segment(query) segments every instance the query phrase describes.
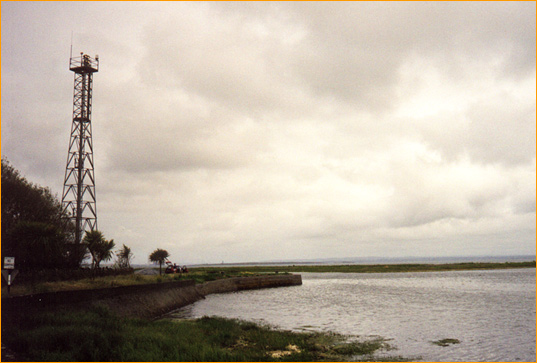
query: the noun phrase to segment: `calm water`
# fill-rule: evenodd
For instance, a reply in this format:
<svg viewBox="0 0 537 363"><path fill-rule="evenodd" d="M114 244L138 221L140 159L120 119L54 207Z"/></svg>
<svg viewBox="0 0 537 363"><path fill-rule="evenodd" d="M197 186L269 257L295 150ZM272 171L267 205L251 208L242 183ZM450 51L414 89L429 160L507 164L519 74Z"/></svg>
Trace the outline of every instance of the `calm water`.
<svg viewBox="0 0 537 363"><path fill-rule="evenodd" d="M536 300L535 269L505 270L383 274L303 273L303 286L259 290L225 294L210 295L205 299L175 312L174 316L180 318L192 318L213 315L267 323L283 329L333 331L345 334L364 336L378 335L388 339L398 349L388 354L409 357L414 360L435 361L536 361ZM460 344L441 347L430 342L446 338L460 339Z"/></svg>

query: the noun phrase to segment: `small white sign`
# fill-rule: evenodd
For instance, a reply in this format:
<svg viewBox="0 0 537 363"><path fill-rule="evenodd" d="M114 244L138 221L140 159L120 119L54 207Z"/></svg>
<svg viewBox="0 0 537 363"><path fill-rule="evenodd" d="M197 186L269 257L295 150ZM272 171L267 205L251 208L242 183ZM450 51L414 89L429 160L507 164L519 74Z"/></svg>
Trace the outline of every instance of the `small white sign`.
<svg viewBox="0 0 537 363"><path fill-rule="evenodd" d="M15 257L4 257L4 269L14 269L15 267Z"/></svg>

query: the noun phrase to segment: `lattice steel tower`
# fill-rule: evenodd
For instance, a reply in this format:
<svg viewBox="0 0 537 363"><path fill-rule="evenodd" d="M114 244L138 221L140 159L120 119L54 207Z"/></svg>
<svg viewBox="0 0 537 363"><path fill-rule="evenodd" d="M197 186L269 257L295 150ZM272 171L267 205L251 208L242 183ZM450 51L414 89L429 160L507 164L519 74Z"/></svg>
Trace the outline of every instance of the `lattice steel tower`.
<svg viewBox="0 0 537 363"><path fill-rule="evenodd" d="M81 243L84 231L97 229L97 216L92 136L91 117L93 73L98 72L99 61L98 56L93 58L81 52L80 57L70 57L69 69L75 73L74 82L73 111L73 117L62 197L62 209L69 214L76 227L75 234L75 243Z"/></svg>

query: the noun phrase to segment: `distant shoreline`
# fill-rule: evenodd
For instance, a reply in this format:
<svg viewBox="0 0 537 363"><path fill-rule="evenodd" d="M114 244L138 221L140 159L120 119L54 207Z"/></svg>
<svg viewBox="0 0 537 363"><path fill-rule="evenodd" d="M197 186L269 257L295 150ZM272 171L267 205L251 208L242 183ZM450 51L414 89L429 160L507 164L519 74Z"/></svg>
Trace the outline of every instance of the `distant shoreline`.
<svg viewBox="0 0 537 363"><path fill-rule="evenodd" d="M331 272L348 273L380 273L403 272L422 272L445 271L480 270L503 269L532 268L536 268L536 263L534 259L533 261L497 263L483 262L471 262L439 264L355 264L329 265L260 265L256 266L252 265L242 266L237 265L231 266L220 265L203 267L195 267L190 270L195 271L228 271L239 272L246 271L255 273L260 272L293 273L305 273L309 272L318 273L327 273Z"/></svg>
<svg viewBox="0 0 537 363"><path fill-rule="evenodd" d="M310 259L277 260L246 262L198 263L183 263L190 267L224 267L247 266L277 266L300 265L355 265L394 264L445 264L470 262L477 263L494 263L517 262L524 262L536 260L536 255L528 254L530 255L512 255L490 256L485 255L475 256L448 256L436 257L430 256L420 257L416 256L398 257L384 257L376 256L358 257L336 258ZM156 265L144 264L134 264L133 268L152 268Z"/></svg>

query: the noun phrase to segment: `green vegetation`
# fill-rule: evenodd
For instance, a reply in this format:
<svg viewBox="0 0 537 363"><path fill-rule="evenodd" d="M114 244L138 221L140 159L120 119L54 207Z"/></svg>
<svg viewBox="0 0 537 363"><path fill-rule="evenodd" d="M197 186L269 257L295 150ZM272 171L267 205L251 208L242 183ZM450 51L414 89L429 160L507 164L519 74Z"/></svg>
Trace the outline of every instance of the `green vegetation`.
<svg viewBox="0 0 537 363"><path fill-rule="evenodd" d="M445 338L447 339L436 340L438 341L432 341L431 343L435 345L442 346L444 347L447 346L455 344L460 344L460 341L457 339L449 338Z"/></svg>
<svg viewBox="0 0 537 363"><path fill-rule="evenodd" d="M18 359L32 361L313 361L376 360L374 353L390 349L389 345L382 339L362 341L331 333L298 333L287 331L278 331L266 326L260 326L253 323L219 318L203 318L196 320L168 321L149 321L117 317L105 308L94 307L87 311L73 310L51 311L32 314L26 314L15 321L3 321L3 328L10 327L10 334L3 334L3 340L12 350L21 355ZM392 361L401 359L397 357L383 358Z"/></svg>
<svg viewBox="0 0 537 363"><path fill-rule="evenodd" d="M290 273L310 272L315 273L333 272L344 273L371 273L416 272L441 271L470 270L500 269L523 268L536 268L536 261L531 262L501 263L463 263L441 264L388 264L366 265L303 265L281 266L232 266L210 267L200 267L189 269L193 272L204 272L219 271L223 273L232 273L247 272L256 273L267 272Z"/></svg>

